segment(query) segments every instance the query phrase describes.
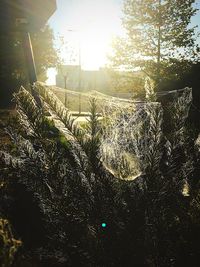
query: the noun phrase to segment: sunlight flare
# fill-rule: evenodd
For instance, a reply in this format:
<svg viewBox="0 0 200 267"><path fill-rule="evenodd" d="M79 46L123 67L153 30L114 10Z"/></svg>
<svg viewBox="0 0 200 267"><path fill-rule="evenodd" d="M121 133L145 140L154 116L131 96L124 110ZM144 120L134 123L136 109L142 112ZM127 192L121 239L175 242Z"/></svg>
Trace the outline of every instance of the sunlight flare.
<svg viewBox="0 0 200 267"><path fill-rule="evenodd" d="M64 35L64 41L69 45L62 52L62 56L65 60L67 64L77 64L81 63L81 67L84 69L97 69L106 65L107 61L107 54L109 54L111 50L111 44L113 38L118 32L116 25L116 16L119 20L119 7L114 0L107 1L105 6L105 1L96 1L86 0L88 1L80 2L73 16L72 26L68 25L63 29ZM72 57L72 53L73 55L73 60Z"/></svg>

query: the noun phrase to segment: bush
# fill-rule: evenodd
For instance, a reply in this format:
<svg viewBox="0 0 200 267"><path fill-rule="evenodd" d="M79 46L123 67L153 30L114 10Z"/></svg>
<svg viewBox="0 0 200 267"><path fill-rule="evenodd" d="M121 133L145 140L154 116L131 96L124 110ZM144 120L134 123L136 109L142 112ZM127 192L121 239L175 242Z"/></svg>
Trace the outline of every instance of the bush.
<svg viewBox="0 0 200 267"><path fill-rule="evenodd" d="M149 102L144 102L141 106L136 105L134 114L122 109L109 113L105 119L106 125L102 126L97 118L96 110L97 100L90 99L91 114L88 124L83 128L75 123L69 110L59 102L49 88L40 83L36 83L35 88L42 104L42 108L38 107L34 98L23 87L15 97L19 120L21 128L17 131L9 127L5 130L15 144L13 151L1 151L0 156L3 166L2 173L7 179L9 191L10 204L4 207L3 214L7 213L16 232L21 238L24 245L20 255L39 266L159 266L194 266L200 260L194 239L195 235L199 236L200 229L198 221L199 215L199 151L198 142L190 138L186 122L191 101L191 89L186 88L181 95L175 95L166 106L153 101L149 97ZM126 161L127 157L121 157L119 153L132 155L133 159L137 160L138 176L130 180L123 180L132 171ZM111 161L104 153L101 145L107 142L115 153ZM112 142L107 139L117 132L121 134L116 135ZM14 266L20 266L22 259L18 258ZM115 123L119 123L121 129L117 128ZM102 227L102 223L106 223L107 227ZM116 173L111 169L116 168Z"/></svg>
<svg viewBox="0 0 200 267"><path fill-rule="evenodd" d="M17 250L21 245L21 241L14 239L10 226L9 222L5 219L0 218L0 248L1 246L0 255L0 265L3 267L10 267L14 259L14 256Z"/></svg>

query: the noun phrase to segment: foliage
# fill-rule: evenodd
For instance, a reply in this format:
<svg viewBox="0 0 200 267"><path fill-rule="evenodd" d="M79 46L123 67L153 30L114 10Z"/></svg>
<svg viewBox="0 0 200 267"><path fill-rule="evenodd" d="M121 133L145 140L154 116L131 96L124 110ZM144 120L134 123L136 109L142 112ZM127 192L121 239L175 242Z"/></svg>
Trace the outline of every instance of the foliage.
<svg viewBox="0 0 200 267"><path fill-rule="evenodd" d="M186 121L192 100L191 89L185 88L183 91L172 93L170 99L162 101L162 105L157 102L152 102L150 97L148 102L135 103L135 110L130 111L127 106L111 107L115 112L107 111L109 129L105 133L103 142L101 146L104 160L107 166L113 170L120 168L120 158L123 157L122 169L126 177L120 177L130 180L130 174L132 174L131 184L138 185L137 193L131 198L129 190L125 196L130 218L125 212L124 219L126 222L126 230L136 217L143 220L134 225L138 230L130 230L133 236L138 231L140 235L134 238L134 246L131 242L132 249L136 245L138 250L132 264L140 264L143 266L185 266L182 259L184 248L188 254L183 257L188 262L190 257L187 248L187 242L195 242L185 235L188 228L193 225L193 220L187 213L189 198L190 197L193 204L192 190L193 178L199 168L194 166L199 154L196 150L195 145L188 135ZM140 168L137 176L132 175L134 168ZM198 235L199 228L196 224L193 229ZM137 255L140 255L145 261L138 260ZM131 162L129 157L124 158L124 155L132 155ZM129 165L136 160L137 164L133 166ZM194 258L198 258L197 254L190 259L194 262ZM194 243L190 243L190 251ZM133 213L133 205L133 201L135 210ZM176 236L176 240L173 239L172 236ZM110 123L108 118L112 118ZM145 252L141 255L141 250ZM171 265L170 260L175 265ZM141 245L140 240L143 244L141 249ZM199 211L197 207L197 215Z"/></svg>
<svg viewBox="0 0 200 267"><path fill-rule="evenodd" d="M101 216L105 218L110 215L110 211L107 215L108 209L114 209L115 203L109 208L108 195L112 195L113 189L110 175L105 176L104 171L99 168L96 176L93 172L93 167L80 144L82 144L79 133L67 115L67 110L61 105L57 116L48 104L44 101L44 107L53 117L50 119L44 115L43 110L39 109L33 97L23 88L15 95L15 99L19 116L20 124L22 127L20 134L7 127L6 131L15 144L14 155L1 151L1 159L4 165L3 174L6 174L6 171L9 167L9 176L12 195L15 204L13 209L17 211L17 215L12 217L14 224L26 247L31 247L32 253L37 253L39 258L45 263L51 261L52 267L60 261L56 257L62 257L64 263L70 264L71 260L75 264L86 263L94 260L93 254L95 253L94 238L98 235ZM93 146L95 139L95 133L92 131L90 142ZM101 183L105 190L102 192L96 192ZM94 153L94 149L86 149L88 153ZM48 243L48 247L39 247L44 243ZM96 201L94 206L94 197L96 200L101 199L100 203ZM91 129L95 130L95 126L91 124ZM24 221L29 227L23 227ZM94 219L91 214L96 213ZM102 211L97 213L99 207ZM59 118L60 114L63 123ZM66 128L63 122L69 127ZM94 251L90 248L94 246ZM96 184L98 179L99 185ZM108 207L104 211L104 207Z"/></svg>
<svg viewBox="0 0 200 267"><path fill-rule="evenodd" d="M11 266L12 262L13 262L14 256L17 250L21 245L21 241L14 239L11 231L9 222L8 221L4 219L0 219L0 244L1 248L0 255L0 263L2 267L7 267Z"/></svg>
<svg viewBox="0 0 200 267"><path fill-rule="evenodd" d="M146 100L151 102L155 102L157 97L156 98L155 88L155 84L153 80L152 80L148 77L147 76L145 83L145 84Z"/></svg>
<svg viewBox="0 0 200 267"><path fill-rule="evenodd" d="M112 93L131 93L134 98L138 97L143 98L144 94L144 75L142 72L138 71L118 71L111 68L109 71L109 72L111 79L111 84L110 89Z"/></svg>
<svg viewBox="0 0 200 267"><path fill-rule="evenodd" d="M115 50L115 53L112 59L115 66L119 66L131 70L138 68L144 72L148 76L156 82L156 87L160 89L161 83L167 80L176 80L183 72L187 71L190 66L190 62L194 62L199 60L199 48L195 41L195 27L189 27L192 16L198 11L193 5L195 1L194 0L182 1L173 0L175 1L150 0L140 1L124 0L124 10L123 25L127 33L126 37L118 38L113 45Z"/></svg>
<svg viewBox="0 0 200 267"><path fill-rule="evenodd" d="M91 163L96 172L98 172L98 167L100 163L100 159L101 157L99 151L100 144L101 130L100 123L98 118L97 107L97 99L95 98L90 98L89 102L90 106L90 115L88 121L88 123L86 129L88 136L86 143L84 145L85 150L88 156L89 156L89 160Z"/></svg>
<svg viewBox="0 0 200 267"><path fill-rule="evenodd" d="M34 88L38 93L42 103L42 109L38 109L36 101L23 87L15 97L21 129L17 131L7 126L6 131L14 143L14 148L0 153L2 177L6 177L9 189L4 196L0 196L3 203L1 213L8 214L15 231L23 240L22 256L38 266L138 266L198 266L200 260L194 236L200 237L199 216L200 212L199 197L199 141L190 138L186 122L192 99L190 87L172 94L169 99L156 103L153 98L154 94L151 86L148 102L122 104L114 103L106 110L105 124L99 121L97 114L97 102L95 98L90 99L91 112L88 124L83 129L78 125L64 105L57 100L50 88L40 83L36 83ZM20 255L14 266L20 266ZM101 223L107 223L106 229L101 227ZM134 168L138 168L138 172L134 174ZM7 204L7 194L10 200ZM133 168L133 161L137 162ZM109 154L105 154L106 149Z"/></svg>
<svg viewBox="0 0 200 267"><path fill-rule="evenodd" d="M88 123L86 128L84 129L76 124L76 119L72 118L71 112L61 103L49 89L42 84L38 82L35 86L35 90L39 93L56 114L64 125L75 138L84 151L88 157L90 162L94 168L99 161L98 156L100 137L100 126L98 121L97 108L97 99L91 98L89 102L90 106L90 115ZM95 165L91 162L96 160ZM50 112L50 109L47 110Z"/></svg>
<svg viewBox="0 0 200 267"><path fill-rule="evenodd" d="M54 38L53 31L50 27L50 26L46 25L45 27L36 33L32 34L32 43L33 49L36 65L36 69L39 76L39 80L42 81L46 80L46 73L45 73L48 68L57 66L58 62L59 64L58 52L54 46L54 42L53 44ZM41 76L41 75L43 75L43 80Z"/></svg>
<svg viewBox="0 0 200 267"><path fill-rule="evenodd" d="M165 85L164 89L166 90L169 88L175 89L178 88L183 88L187 86L191 87L192 89L193 98L192 105L190 111L188 122L191 126L194 133L195 131L195 136L199 134L198 133L200 129L199 117L200 107L199 83L200 85L198 76L200 69L200 63L196 63L191 66L190 70L186 73L183 72L179 81L172 81L166 84Z"/></svg>

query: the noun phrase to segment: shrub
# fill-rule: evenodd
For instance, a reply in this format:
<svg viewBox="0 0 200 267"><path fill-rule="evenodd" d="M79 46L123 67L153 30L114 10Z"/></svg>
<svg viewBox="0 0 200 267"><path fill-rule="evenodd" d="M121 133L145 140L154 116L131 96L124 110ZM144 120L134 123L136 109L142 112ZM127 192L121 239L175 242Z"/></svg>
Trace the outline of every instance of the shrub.
<svg viewBox="0 0 200 267"><path fill-rule="evenodd" d="M15 254L17 250L21 245L21 241L15 239L13 236L8 220L0 218L0 248L1 246L0 255L0 265L3 267L9 267L13 263L14 257Z"/></svg>
<svg viewBox="0 0 200 267"><path fill-rule="evenodd" d="M196 250L190 255L193 247L191 235L199 234L198 216L199 210L199 194L198 171L199 153L198 142L191 140L187 128L186 121L191 101L191 89L186 88L181 95L177 94L165 105L152 100L149 92L149 101L130 106L110 105L103 120L105 125L98 120L96 107L99 101L94 98L90 100L91 114L88 122L84 128L77 124L72 117L70 112L54 95L47 86L37 82L34 88L37 92L42 104L41 109L35 100L23 87L15 97L21 130L16 131L8 126L6 131L15 144L13 151L1 151L0 156L3 166L2 175L9 173L10 198L12 199L9 209L4 208L3 213L9 213L13 227L22 240L24 245L22 253L43 266L180 266L185 266L182 257L187 264L191 259L192 265L199 257ZM105 154L104 145L111 149L110 154ZM186 235L191 226L192 232L190 236ZM107 227L102 228L101 223L106 223ZM197 181L194 186L194 177ZM134 160L135 164L130 165Z"/></svg>

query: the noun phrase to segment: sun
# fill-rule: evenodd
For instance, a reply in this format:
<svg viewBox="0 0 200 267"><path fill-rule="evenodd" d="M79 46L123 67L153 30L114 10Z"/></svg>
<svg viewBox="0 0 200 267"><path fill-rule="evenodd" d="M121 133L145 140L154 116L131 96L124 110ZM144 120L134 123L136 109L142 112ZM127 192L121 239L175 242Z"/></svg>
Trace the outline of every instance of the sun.
<svg viewBox="0 0 200 267"><path fill-rule="evenodd" d="M86 0L84 1L80 1L75 11L71 15L72 19L71 22L71 26L68 27L64 26L66 30L64 37L65 41L72 47L73 53L77 55L74 59L74 64L81 64L82 69L91 69L89 70L97 69L104 66L107 62L107 56L111 49L111 45L113 36L117 34L116 31L118 25L116 25L116 18L119 14L118 8L119 8L113 0L106 1L102 0L98 0L94 1L90 0Z"/></svg>
<svg viewBox="0 0 200 267"><path fill-rule="evenodd" d="M60 57L65 65L81 65L81 68L85 70L97 70L101 67L104 67L108 62L108 55L112 53L112 48L111 44L113 39L116 35L121 35L123 31L121 25L121 8L120 4L121 0L79 0L71 2L71 5L67 5L67 0L66 5L61 12L67 11L65 19L58 19L59 23L57 29L57 34L56 45L60 51ZM47 82L49 84L55 84L55 76L56 72L55 69L50 69L48 73L49 78ZM62 36L65 45L62 47L61 42L59 36Z"/></svg>
<svg viewBox="0 0 200 267"><path fill-rule="evenodd" d="M100 30L101 29L95 30L96 28L93 29L90 29L86 31L83 31L80 40L80 45L81 61L81 65L83 69L89 69L93 70L95 69L99 69L99 67L103 67L107 62L107 55L109 52L112 36L108 34L105 34L105 32Z"/></svg>

